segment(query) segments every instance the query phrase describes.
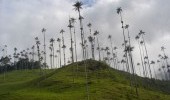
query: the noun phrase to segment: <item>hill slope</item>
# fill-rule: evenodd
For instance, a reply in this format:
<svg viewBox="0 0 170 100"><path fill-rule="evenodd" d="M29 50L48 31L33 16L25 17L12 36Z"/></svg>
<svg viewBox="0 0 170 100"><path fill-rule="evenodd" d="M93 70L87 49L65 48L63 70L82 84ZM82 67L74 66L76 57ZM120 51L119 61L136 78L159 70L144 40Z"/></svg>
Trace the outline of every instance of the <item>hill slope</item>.
<svg viewBox="0 0 170 100"><path fill-rule="evenodd" d="M39 70L24 70L8 72L6 75L6 79L4 82L3 78L3 74L0 74L0 100L56 100L85 100L87 99L86 90L86 80L84 71L85 67L84 66L84 62L78 62L80 63L75 63L58 69L56 70L45 70L46 75L39 75ZM147 80L139 77L135 77L137 78L139 83L143 84L138 84L139 86L138 90L139 92L139 97L137 97L135 93L135 88L131 89L129 79L129 74L124 72L115 70L109 67L105 64L101 62L93 61L89 60L87 61L88 77L88 81L90 100L140 100L138 99L145 100L170 100L170 95L164 92L161 92L159 88L148 88L141 86L144 85L142 81ZM155 81L158 84L154 86L157 86L162 83L165 84L165 82Z"/></svg>

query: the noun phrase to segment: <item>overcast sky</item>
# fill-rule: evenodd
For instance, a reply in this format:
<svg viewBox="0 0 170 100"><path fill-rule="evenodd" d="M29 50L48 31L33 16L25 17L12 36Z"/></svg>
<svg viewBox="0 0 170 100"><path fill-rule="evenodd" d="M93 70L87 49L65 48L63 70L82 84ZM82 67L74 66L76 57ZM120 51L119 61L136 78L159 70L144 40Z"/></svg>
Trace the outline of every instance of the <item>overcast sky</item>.
<svg viewBox="0 0 170 100"><path fill-rule="evenodd" d="M147 46L149 54L149 58L152 60L157 60L157 54L161 53L160 48L161 46L165 46L167 55L170 55L170 45L167 43L170 43L170 15L169 8L170 0L81 0L84 4L83 8L81 11L82 15L84 18L83 22L84 24L85 34L90 34L87 27L87 23L92 23L92 31L98 30L100 33L100 42L102 46L108 46L108 40L107 38L109 34L112 35L113 42L116 47L121 48L121 44L123 43L123 39L120 20L120 16L116 12L117 7L122 7L123 11L123 19L125 23L130 25L129 29L131 37L132 45L135 47L134 52L133 51L135 59L139 59L139 52L135 38L135 37L139 32L140 29L146 32L145 38L147 42ZM68 22L69 16L74 17L77 19L78 15L74 10L72 5L78 0L0 0L0 45L3 49L3 45L8 45L8 54L13 53L13 48L16 47L18 48L18 51L31 47L35 42L34 37L38 36L42 41L43 37L41 30L43 27L47 29L46 33L47 39L47 43L49 43L49 39L53 37L55 39L62 36L58 33L62 28L66 31L64 34L66 41L68 47L70 44L69 39L70 33L69 35ZM80 42L80 35L78 31L79 30L79 26L78 20L76 26L77 28L78 42ZM67 49L67 59L70 53ZM79 45L79 55L81 54Z"/></svg>

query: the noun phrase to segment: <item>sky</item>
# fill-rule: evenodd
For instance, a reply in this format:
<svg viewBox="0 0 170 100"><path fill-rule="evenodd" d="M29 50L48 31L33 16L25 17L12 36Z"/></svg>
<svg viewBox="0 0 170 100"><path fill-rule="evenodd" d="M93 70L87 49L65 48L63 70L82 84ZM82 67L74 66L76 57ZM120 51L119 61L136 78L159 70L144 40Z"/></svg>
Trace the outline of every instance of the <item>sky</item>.
<svg viewBox="0 0 170 100"><path fill-rule="evenodd" d="M84 3L81 13L84 18L83 22L84 26L84 30L87 36L89 35L89 31L87 25L89 22L92 23L92 31L98 30L100 32L99 41L103 47L108 45L109 41L107 38L109 34L112 35L113 45L118 47L121 51L121 45L123 42L123 38L120 20L120 16L116 12L117 7L121 7L123 11L122 14L124 22L125 23L130 25L129 29L131 38L132 46L134 46L133 56L135 61L135 63L139 62L139 51L137 43L135 37L139 32L139 30L144 30L145 34L146 45L149 53L149 58L156 61L158 58L158 54L162 53L160 47L163 46L166 48L165 51L170 56L170 45L167 43L170 43L170 18L170 11L169 13L170 5L169 7L170 1L168 0L79 0ZM61 37L60 30L63 29L67 32L64 33L65 40L66 45L70 46L70 35L68 26L69 20L68 22L69 17L78 18L78 14L73 8L73 4L78 0L0 0L0 49L4 48L4 44L8 46L7 48L8 54L13 54L13 48L16 47L18 48L18 52L27 48L31 48L35 43L34 39L37 35L42 42L43 36L41 32L41 28L46 28L46 35L47 39L46 43L49 44L50 37L56 39ZM77 19L76 29L78 48L78 56L81 60L81 49L79 43L80 43L79 24ZM66 51L67 60L70 55L69 49ZM4 54L0 51L1 55ZM57 43L55 47L57 49ZM121 58L121 52L120 54L120 60ZM96 55L97 57L97 50Z"/></svg>

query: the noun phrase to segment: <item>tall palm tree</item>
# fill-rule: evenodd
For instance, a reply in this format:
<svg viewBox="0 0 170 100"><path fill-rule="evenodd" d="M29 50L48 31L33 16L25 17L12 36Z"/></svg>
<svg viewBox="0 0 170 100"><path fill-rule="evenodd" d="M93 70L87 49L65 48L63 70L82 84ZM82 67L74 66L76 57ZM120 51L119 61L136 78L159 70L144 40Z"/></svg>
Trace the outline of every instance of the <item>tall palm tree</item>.
<svg viewBox="0 0 170 100"><path fill-rule="evenodd" d="M98 38L99 32L97 30L94 32L94 36L98 39L97 40L98 47L96 48L99 48L98 50L99 54L99 62L101 59L100 51L100 46Z"/></svg>
<svg viewBox="0 0 170 100"><path fill-rule="evenodd" d="M150 61L152 62L149 64L153 65L153 69L155 77L156 80L157 78L156 72L154 67L155 63L154 61Z"/></svg>
<svg viewBox="0 0 170 100"><path fill-rule="evenodd" d="M140 65L142 64L138 63L137 62L138 69L139 67L140 77L141 75Z"/></svg>
<svg viewBox="0 0 170 100"><path fill-rule="evenodd" d="M86 59L84 58L85 56L84 43L84 36L83 25L82 21L83 17L81 15L80 11L82 8L83 3L78 1L72 6L76 7L74 8L77 12L78 11L79 20L80 24L80 28L81 38L81 42L83 53L83 59ZM89 96L88 97L89 99Z"/></svg>
<svg viewBox="0 0 170 100"><path fill-rule="evenodd" d="M91 35L91 28L92 24L90 23L87 24L87 25L89 28L89 29Z"/></svg>
<svg viewBox="0 0 170 100"><path fill-rule="evenodd" d="M53 65L52 62L52 52L53 50L51 44L49 48L50 50L50 58L51 70Z"/></svg>
<svg viewBox="0 0 170 100"><path fill-rule="evenodd" d="M170 80L170 75L169 70L170 72L170 65L168 63L168 57L165 52L165 48L166 49L163 45L161 48L161 50L163 53L163 59L166 64L165 66L167 67L167 71L169 74L169 78ZM168 79L168 76L167 77Z"/></svg>
<svg viewBox="0 0 170 100"><path fill-rule="evenodd" d="M44 48L44 63L46 69L46 43L45 39L46 41L45 35L46 29L44 28L43 27L42 32L44 36L44 46L43 44Z"/></svg>
<svg viewBox="0 0 170 100"><path fill-rule="evenodd" d="M166 49L163 45L161 48L161 50L163 53L166 64L167 68L168 68L169 63L168 65L168 59L167 61L168 58L165 52L165 48Z"/></svg>
<svg viewBox="0 0 170 100"><path fill-rule="evenodd" d="M60 38L57 38L57 40L59 47L59 51L58 49L59 54L59 58L60 58L59 62L60 64L59 64L61 68L61 40Z"/></svg>
<svg viewBox="0 0 170 100"><path fill-rule="evenodd" d="M70 39L71 43L70 41L71 45L71 49L70 47L71 53L71 60L73 64L74 60L74 52L73 45L72 32L72 27L73 29L72 23L70 18L69 21L69 25L68 26L70 30Z"/></svg>
<svg viewBox="0 0 170 100"><path fill-rule="evenodd" d="M89 35L88 39L91 44L91 49L92 59L94 60L95 59L94 54L94 48L93 44L94 40L94 37L90 36Z"/></svg>
<svg viewBox="0 0 170 100"><path fill-rule="evenodd" d="M74 29L74 42L75 50L74 48L75 52L75 57L77 63L77 49L76 45L77 47L76 40L76 36L75 29L75 25L76 19L75 18L71 18L72 25Z"/></svg>
<svg viewBox="0 0 170 100"><path fill-rule="evenodd" d="M85 58L86 60L85 55L84 42L84 36L83 25L82 21L83 17L81 16L80 11L82 8L83 3L78 1L72 6L74 6L76 11L78 11L79 20L80 24L80 28L81 38L82 49L83 53L83 57L85 68L86 84L86 88L87 100L89 100L89 94L88 81L88 77L86 65Z"/></svg>
<svg viewBox="0 0 170 100"><path fill-rule="evenodd" d="M65 51L66 46L65 46L64 42L64 38L63 33L65 32L62 28L60 32L62 35L62 39L63 47L62 45L63 51L63 53L64 57L63 55L64 59L64 65L66 65L66 64Z"/></svg>
<svg viewBox="0 0 170 100"><path fill-rule="evenodd" d="M130 51L125 49L129 48L126 46L126 39L124 31L124 26L123 22L124 24L122 17L122 9L123 8L119 7L117 9L117 14L119 14L121 19L122 28L123 32L124 44L125 51L126 61L126 63L127 61L126 66L129 67L129 62L128 64L129 60L131 62L131 66L133 74L134 79L135 77L134 73L135 74L134 72L134 68L132 56L131 50L131 46L129 46L130 50ZM138 97L138 92L137 87L136 78L135 81L136 85L135 83L136 93ZM127 53L129 53L129 58L131 59L128 59ZM129 68L128 67L128 69L129 69Z"/></svg>
<svg viewBox="0 0 170 100"><path fill-rule="evenodd" d="M55 59L56 63L56 69L58 65L58 64L57 60L58 62L57 57L59 56L56 55L54 56L56 60Z"/></svg>
<svg viewBox="0 0 170 100"><path fill-rule="evenodd" d="M145 32L144 32L141 30L140 29L139 36L141 36L144 46L146 55L148 57L147 61L150 75L151 79L152 77L151 68L150 67L150 63L148 55L148 52L146 46L145 39L144 38Z"/></svg>
<svg viewBox="0 0 170 100"><path fill-rule="evenodd" d="M113 58L114 67L116 68L115 63L115 58L114 54L113 49L112 36L110 35L109 34L108 38L110 41L111 49L113 50L111 50Z"/></svg>
<svg viewBox="0 0 170 100"><path fill-rule="evenodd" d="M64 45L62 46L63 50L64 60L64 65L66 65L65 53L66 45Z"/></svg>
<svg viewBox="0 0 170 100"><path fill-rule="evenodd" d="M40 74L41 72L41 64L40 55L41 57L40 53L40 49L39 45L40 47L40 42L38 38L38 37L35 38L37 47L38 58L40 70Z"/></svg>
<svg viewBox="0 0 170 100"><path fill-rule="evenodd" d="M102 59L104 62L104 50L106 50L102 47L101 49L102 55L103 56Z"/></svg>
<svg viewBox="0 0 170 100"><path fill-rule="evenodd" d="M31 69L35 68L34 67L34 60L35 50L35 46L34 45L31 47L32 51L32 60L33 64L32 62L32 68Z"/></svg>
<svg viewBox="0 0 170 100"><path fill-rule="evenodd" d="M123 64L123 71L126 71L125 68L124 64L127 62L123 59L121 60L121 64Z"/></svg>
<svg viewBox="0 0 170 100"><path fill-rule="evenodd" d="M17 48L15 46L14 51L14 65L16 69L16 62L17 55L16 51L17 53Z"/></svg>
<svg viewBox="0 0 170 100"><path fill-rule="evenodd" d="M123 44L124 48L125 50L126 48L127 43L126 40L124 30L124 23L123 25L124 21L123 23L122 13L122 9L123 8L119 7L117 9L117 14L120 15L122 27L121 26L123 33L124 44L123 42L124 46ZM126 64L126 65L128 68L129 70L129 62L127 54L127 52L125 52Z"/></svg>
<svg viewBox="0 0 170 100"><path fill-rule="evenodd" d="M109 54L108 56L109 48L110 47L106 47L105 49L107 57L107 59L109 59ZM109 60L108 61L108 65L110 63Z"/></svg>
<svg viewBox="0 0 170 100"><path fill-rule="evenodd" d="M140 54L140 58L143 70L143 76L146 77L145 74L145 70L144 65L143 58L140 45L139 39L140 37L138 35L134 38L137 40L139 48Z"/></svg>
<svg viewBox="0 0 170 100"><path fill-rule="evenodd" d="M54 41L56 41L52 38L51 37L50 41L53 53L52 51L53 63L53 65L52 65L54 68Z"/></svg>
<svg viewBox="0 0 170 100"><path fill-rule="evenodd" d="M146 56L145 55L144 51L145 51L143 46L144 44L144 42L142 41L140 41L140 45L141 49L142 57L144 65L144 70L143 68L144 72L146 78L148 76L149 78L147 68L147 64L146 60L148 60L146 58L148 57Z"/></svg>

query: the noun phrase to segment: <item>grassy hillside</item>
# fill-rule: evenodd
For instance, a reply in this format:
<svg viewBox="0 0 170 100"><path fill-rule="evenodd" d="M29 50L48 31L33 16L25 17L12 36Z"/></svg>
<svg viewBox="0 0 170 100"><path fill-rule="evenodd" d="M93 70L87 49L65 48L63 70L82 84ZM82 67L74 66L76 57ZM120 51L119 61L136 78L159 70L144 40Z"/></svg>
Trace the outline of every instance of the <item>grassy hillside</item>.
<svg viewBox="0 0 170 100"><path fill-rule="evenodd" d="M75 63L61 68L56 70L46 70L42 72L47 74L40 76L39 71L40 70L21 70L9 72L6 75L6 79L4 82L3 78L3 74L0 74L0 100L85 100L87 99L85 86L86 86L85 76L84 69L84 62L78 62L80 63ZM170 100L170 95L168 94L168 90L162 89L160 85L169 87L169 83L168 82L164 82L156 81L140 78L141 77L136 77L138 82L139 82L138 87L139 85L139 97L137 97L135 93L135 89L131 89L129 79L130 79L129 74L124 72L115 70L107 66L106 64L99 62L88 60L90 61L87 61L88 76L88 80L90 100L146 100ZM147 84L143 81L145 81L147 80ZM164 91L162 93L162 90L166 90ZM78 67L78 72L77 70Z"/></svg>

